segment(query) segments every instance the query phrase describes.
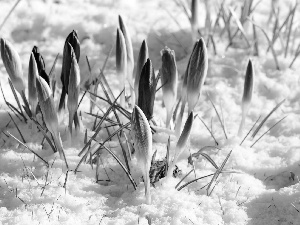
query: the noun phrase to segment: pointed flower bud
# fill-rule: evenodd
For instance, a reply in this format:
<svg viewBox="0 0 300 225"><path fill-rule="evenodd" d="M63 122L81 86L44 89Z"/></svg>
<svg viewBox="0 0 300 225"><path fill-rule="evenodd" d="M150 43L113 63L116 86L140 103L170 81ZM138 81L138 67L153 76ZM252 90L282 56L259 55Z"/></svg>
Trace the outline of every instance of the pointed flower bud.
<svg viewBox="0 0 300 225"><path fill-rule="evenodd" d="M161 51L162 61L162 66L160 74L161 74L161 79L163 95L164 104L167 110L166 127L169 127L173 111L173 108L176 102L177 92L177 85L178 75L176 62L175 57L175 52L167 47L166 47Z"/></svg>
<svg viewBox="0 0 300 225"><path fill-rule="evenodd" d="M197 37L198 33L199 25L199 0L192 0L191 7L191 16L190 20L192 32L193 41L195 41Z"/></svg>
<svg viewBox="0 0 300 225"><path fill-rule="evenodd" d="M119 25L120 29L122 32L125 40L127 57L127 78L130 84L132 83L133 85L132 79L133 81L133 76L134 60L133 49L130 34L126 25L123 20L121 16L119 14Z"/></svg>
<svg viewBox="0 0 300 225"><path fill-rule="evenodd" d="M25 87L23 79L22 64L19 55L10 42L2 38L1 39L1 55L3 63L9 76L12 83L17 91L22 95L22 91L23 93L25 91Z"/></svg>
<svg viewBox="0 0 300 225"><path fill-rule="evenodd" d="M43 57L40 52L38 47L36 46L34 46L32 50L32 52L34 56L37 66L39 74L40 74L42 70L45 70L45 63Z"/></svg>
<svg viewBox="0 0 300 225"><path fill-rule="evenodd" d="M139 84L138 105L145 115L148 120L152 119L153 115L153 111L155 96L156 90L157 80L155 77L154 70L150 59L148 58L142 70L140 79Z"/></svg>
<svg viewBox="0 0 300 225"><path fill-rule="evenodd" d="M149 57L148 48L146 40L144 40L140 48L139 54L138 56L136 69L135 82L134 86L135 92L136 103L137 103L138 97L138 90L139 82L141 74L142 69L144 65Z"/></svg>
<svg viewBox="0 0 300 225"><path fill-rule="evenodd" d="M190 136L191 131L194 119L194 114L192 110L187 119L182 132L180 136L176 145L174 158L170 164L168 171L168 177L170 177L173 171L173 167L174 167L179 157L184 151L186 149L186 145Z"/></svg>
<svg viewBox="0 0 300 225"><path fill-rule="evenodd" d="M204 41L202 37L197 43L193 51L190 59L190 63L188 72L187 83L187 95L188 107L188 111L191 112L195 107L201 94L202 88L203 85L206 78L208 66L208 58L206 46Z"/></svg>
<svg viewBox="0 0 300 225"><path fill-rule="evenodd" d="M120 85L123 90L125 87L125 82L127 75L127 53L125 40L122 32L118 27L117 31L116 42L116 68L117 74L120 78ZM121 97L121 106L124 107L125 105L125 92Z"/></svg>
<svg viewBox="0 0 300 225"><path fill-rule="evenodd" d="M132 113L131 124L131 130L136 151L136 157L139 165L142 171L144 180L145 188L145 193L148 205L149 204L151 204L150 185L149 170L150 170L152 155L152 135L150 126L148 121L145 115L141 109L137 106L135 106Z"/></svg>
<svg viewBox="0 0 300 225"><path fill-rule="evenodd" d="M67 37L64 45L63 56L62 66L61 79L63 87L62 88L62 92L60 101L59 106L59 110L61 110L64 106L65 97L68 92L68 86L70 71L72 60L72 55L73 51L75 53L77 62L79 62L80 54L80 44L76 31L73 30Z"/></svg>
<svg viewBox="0 0 300 225"><path fill-rule="evenodd" d="M33 116L35 116L36 108L38 103L38 99L36 87L36 80L38 77L39 76L38 69L35 58L33 53L31 53L28 70L28 93L29 103L31 107L31 111Z"/></svg>
<svg viewBox="0 0 300 225"><path fill-rule="evenodd" d="M254 83L254 70L253 65L251 59L249 59L246 72L244 84L244 90L242 100L242 118L239 129L238 134L240 137L242 134L243 129L245 122L245 121L249 108L252 98L253 89Z"/></svg>
<svg viewBox="0 0 300 225"><path fill-rule="evenodd" d="M76 120L73 118L78 117L77 112L78 101L79 97L80 89L80 72L78 64L74 53L72 56L72 61L70 74L69 79L68 96L68 100L69 120L69 127L71 135L72 133L72 123L74 119L75 124L75 128L77 128L79 124L77 124Z"/></svg>

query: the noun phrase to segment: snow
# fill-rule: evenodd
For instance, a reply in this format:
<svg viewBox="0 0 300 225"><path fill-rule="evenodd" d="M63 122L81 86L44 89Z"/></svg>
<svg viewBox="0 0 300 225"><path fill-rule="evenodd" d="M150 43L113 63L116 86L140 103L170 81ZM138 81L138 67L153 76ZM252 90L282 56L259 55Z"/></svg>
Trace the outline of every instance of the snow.
<svg viewBox="0 0 300 225"><path fill-rule="evenodd" d="M146 204L142 172L134 155L129 162L132 176L137 184L136 191L121 167L109 153L102 148L100 155L101 162L96 183L96 165L82 164L75 175L74 171L81 158L78 154L83 148L85 128L89 138L95 133L91 130L94 118L86 114L89 110L89 99L85 97L80 107L83 128L76 136L71 138L68 132L68 111L59 114L59 129L69 166L72 171L67 172L63 162L46 142L42 147L43 136L32 123L21 122L7 107L1 95L0 102L0 224L102 224L149 224L162 225L196 224L211 225L300 224L300 192L299 179L300 139L299 135L300 127L298 120L300 110L299 97L299 59L289 68L299 41L298 34L299 6L295 15L295 30L290 39L291 51L285 59L281 41L276 41L275 48L281 71L276 70L271 51L266 52L267 42L263 34L257 29L260 56L254 56L250 49L226 48L228 43L227 32L220 37L221 30L216 31L217 54L209 47L209 68L203 91L195 111L211 130L219 144L217 148L207 148L203 152L208 154L219 167L232 150L224 169L234 173L221 173L211 195L207 196L206 188L213 176L201 179L178 191L174 187L194 167L188 163L188 157L205 146L214 146L215 142L199 118L195 118L189 143L177 164L182 173L177 178L161 179L151 188L152 204ZM45 60L46 72L50 71L56 55L60 53L54 74L58 87L55 94L55 101L57 105L61 88L60 78L63 46L66 37L73 30L77 30L81 45L81 57L79 63L81 74L82 88L88 79L88 68L85 56L89 58L93 77L97 76L109 51L113 49L104 72L116 96L120 93L119 79L116 75L114 46L119 13L129 28L136 60L143 39L147 40L150 58L157 73L161 64L160 50L167 46L175 51L179 77L178 97L181 93L182 79L193 45L189 22L182 8L172 1L155 0L105 1L88 0L82 1L61 0L55 1L22 0L1 30L0 37L11 41L21 57L25 80L27 81L28 64L32 47L37 44ZM153 152L157 150L156 160L165 158L169 135L171 140L170 149L173 155L177 140L173 131L164 128L166 111L162 104L162 90L156 93L154 116L156 132L153 136ZM241 118L241 103L246 67L250 57L253 61L255 72L254 94L242 137L237 136ZM265 29L271 38L274 18L268 23L271 1L260 2L254 13L256 22ZM203 157L193 158L195 171L190 174L180 186L198 177L213 174L217 170ZM248 138L240 145L243 138L261 114L264 118L282 99L287 99L271 116L254 139ZM17 106L7 80L8 76L0 59L0 81L7 101ZM21 140L18 130L6 112L12 115L23 135L27 146L49 163L49 167L24 147L8 136L6 131ZM280 5L280 23L284 20L293 1L273 1ZM0 23L4 19L14 3L6 0L0 2ZM121 146L116 138L106 144L123 161ZM224 135L220 122L207 94L222 114L228 139ZM254 141L284 116L288 116L253 146ZM104 141L109 135L104 128L97 137L98 142ZM217 1L209 1L214 22ZM250 22L244 29L252 41L252 26ZM109 108L108 104L96 100L103 112ZM204 27L206 11L200 17L200 27ZM241 6L243 1L226 2L226 7L231 4ZM127 149L126 140L122 139L123 148ZM200 1L201 10L205 8L204 1ZM286 34L282 32L282 40L286 42ZM185 111L183 122L188 117ZM129 121L121 116L124 123ZM98 94L103 95L100 87ZM109 128L111 134L115 128ZM232 21L234 32L236 26Z"/></svg>

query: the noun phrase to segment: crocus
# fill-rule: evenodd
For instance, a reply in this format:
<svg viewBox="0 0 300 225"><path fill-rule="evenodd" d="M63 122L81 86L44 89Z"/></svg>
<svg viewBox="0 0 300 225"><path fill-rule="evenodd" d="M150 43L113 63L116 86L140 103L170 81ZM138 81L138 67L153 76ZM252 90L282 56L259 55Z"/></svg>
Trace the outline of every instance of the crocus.
<svg viewBox="0 0 300 225"><path fill-rule="evenodd" d="M123 90L125 87L125 83L127 75L127 53L125 41L124 36L121 30L118 27L117 31L116 42L116 68L117 74L120 79L120 85L122 88ZM120 98L122 108L123 107L125 107L125 91Z"/></svg>
<svg viewBox="0 0 300 225"><path fill-rule="evenodd" d="M146 40L144 40L141 45L137 61L136 70L135 81L134 85L135 93L135 97L136 103L137 105L138 97L138 90L139 82L141 74L142 69L146 62L149 57L148 48Z"/></svg>
<svg viewBox="0 0 300 225"><path fill-rule="evenodd" d="M144 180L145 190L146 199L148 204L151 204L150 185L150 181L149 172L151 164L152 154L152 135L150 126L148 121L145 115L141 109L137 106L135 106L132 113L131 124L131 130L133 138L135 148L136 152L136 156L139 167L141 168Z"/></svg>
<svg viewBox="0 0 300 225"><path fill-rule="evenodd" d="M45 80L40 77L39 76L36 80L36 84L38 96L39 103L43 116L44 121L46 125L46 126L51 133L53 137L55 145L60 155L60 158L64 160L66 164L66 165L68 169L68 166L64 152L58 129L58 120L54 102L52 95L52 92L49 86Z"/></svg>
<svg viewBox="0 0 300 225"><path fill-rule="evenodd" d="M12 83L15 88L20 94L20 95L24 97L25 87L23 79L22 64L19 55L10 42L2 38L1 39L1 55L3 63L9 76Z"/></svg>
<svg viewBox="0 0 300 225"><path fill-rule="evenodd" d="M28 95L29 103L31 107L31 111L33 116L35 116L37 104L38 104L38 99L36 87L36 79L39 76L37 64L33 53L31 53L28 70Z"/></svg>
<svg viewBox="0 0 300 225"><path fill-rule="evenodd" d="M150 59L148 58L142 70L140 79L139 84L138 104L139 108L143 111L145 115L148 120L151 120L153 116L153 111L155 96L156 90L157 80L155 77L154 70Z"/></svg>
<svg viewBox="0 0 300 225"><path fill-rule="evenodd" d="M49 77L45 71L45 63L43 57L40 52L38 47L36 46L34 46L32 50L38 70L39 75L47 82L50 87L50 81Z"/></svg>
<svg viewBox="0 0 300 225"><path fill-rule="evenodd" d="M71 135L72 133L72 123L74 119L75 128L79 128L79 121L77 111L79 94L80 92L80 72L78 64L74 53L72 56L72 61L70 74L69 78L68 95L68 101L69 121L69 128Z"/></svg>
<svg viewBox="0 0 300 225"><path fill-rule="evenodd" d="M62 69L61 75L62 87L62 91L60 100L59 105L59 110L61 110L64 106L66 94L68 93L68 88L69 78L72 60L72 55L73 51L75 53L77 62L79 62L80 54L80 44L76 31L73 30L68 36L66 39L64 46L63 54Z"/></svg>
<svg viewBox="0 0 300 225"><path fill-rule="evenodd" d="M166 127L169 127L173 111L173 108L176 102L177 92L177 85L178 75L176 63L175 58L175 52L167 47L166 47L161 51L162 61L162 66L160 71L161 77L163 96L164 105L165 105L167 112L166 123Z"/></svg>
<svg viewBox="0 0 300 225"><path fill-rule="evenodd" d="M192 0L191 5L191 15L190 19L192 34L193 41L195 41L197 39L199 26L199 17L200 13L199 8L199 0Z"/></svg>
<svg viewBox="0 0 300 225"><path fill-rule="evenodd" d="M187 94L188 110L189 114L195 107L201 94L202 88L203 85L207 74L208 64L208 59L206 46L204 41L203 38L199 38L201 39L197 42L190 59L187 80Z"/></svg>
<svg viewBox="0 0 300 225"><path fill-rule="evenodd" d="M194 115L193 110L189 115L187 119L182 132L179 138L175 148L175 154L169 166L168 171L167 177L171 177L172 171L173 173L173 168L175 165L179 157L184 151L186 149L186 145L188 141L192 127L194 119Z"/></svg>
<svg viewBox="0 0 300 225"><path fill-rule="evenodd" d="M129 31L121 16L119 14L119 26L121 31L122 31L125 41L127 57L127 79L130 86L132 104L134 104L134 83L133 79L134 79L133 75L134 63L134 58L133 49L132 45L131 38Z"/></svg>
<svg viewBox="0 0 300 225"><path fill-rule="evenodd" d="M242 100L242 118L239 129L238 134L240 137L242 134L243 128L245 123L245 119L248 112L249 108L252 98L253 89L254 81L254 70L253 65L251 60L250 58L247 66L245 78L244 83L244 90Z"/></svg>

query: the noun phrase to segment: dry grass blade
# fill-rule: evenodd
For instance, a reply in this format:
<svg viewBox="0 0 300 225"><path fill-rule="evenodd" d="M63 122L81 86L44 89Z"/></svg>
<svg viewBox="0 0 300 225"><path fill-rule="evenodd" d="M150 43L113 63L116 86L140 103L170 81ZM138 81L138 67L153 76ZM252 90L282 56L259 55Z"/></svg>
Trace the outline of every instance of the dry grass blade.
<svg viewBox="0 0 300 225"><path fill-rule="evenodd" d="M136 184L130 173L126 168L124 165L114 153L104 145L103 144L104 149L105 149L112 155L122 168L126 174L133 186L136 191L137 184L136 186Z"/></svg>
<svg viewBox="0 0 300 225"><path fill-rule="evenodd" d="M7 112L9 116L13 122L16 127L16 128L18 131L21 137L23 142L26 143L24 136L23 137L22 133L19 128L10 114L10 113Z"/></svg>
<svg viewBox="0 0 300 225"><path fill-rule="evenodd" d="M204 125L209 132L211 136L214 140L216 144L217 146L218 144L218 143L214 136L212 132L205 123L200 117L198 114L197 116Z"/></svg>
<svg viewBox="0 0 300 225"><path fill-rule="evenodd" d="M277 71L278 70L280 70L280 69L276 53L274 49L273 44L269 38L265 30L254 22L252 18L252 20L248 18L248 19L251 23L262 31L267 40L270 47L272 51L273 56L275 63Z"/></svg>
<svg viewBox="0 0 300 225"><path fill-rule="evenodd" d="M298 2L296 1L294 8L291 10L290 15L291 13L291 18L289 26L287 38L286 43L285 54L285 58L286 58L288 51L290 39L291 34L292 30L293 23L296 10L297 6L298 6Z"/></svg>
<svg viewBox="0 0 300 225"><path fill-rule="evenodd" d="M188 182L177 189L179 191L183 189L185 187L191 184L192 183L193 183L201 179L212 176L215 174L210 174L205 176L200 177Z"/></svg>
<svg viewBox="0 0 300 225"><path fill-rule="evenodd" d="M242 23L241 25L241 21L240 21L232 7L229 7L229 10L238 27L242 34L245 39L248 46L249 48L250 46L250 44L244 29Z"/></svg>
<svg viewBox="0 0 300 225"><path fill-rule="evenodd" d="M263 125L272 114L284 103L285 99L283 100L274 107L267 116L263 119L259 125L255 130L252 135L252 138L254 138L259 131Z"/></svg>
<svg viewBox="0 0 300 225"><path fill-rule="evenodd" d="M214 187L213 186L216 182L216 181L223 169L232 152L232 150L231 150L225 159L220 167L218 168L213 177L207 188L207 196L210 196L212 192Z"/></svg>
<svg viewBox="0 0 300 225"><path fill-rule="evenodd" d="M245 140L251 132L261 117L260 115L253 125L249 131L243 139L240 144L240 147L242 145Z"/></svg>
<svg viewBox="0 0 300 225"><path fill-rule="evenodd" d="M21 1L22 0L17 0L16 2L11 9L7 15L4 19L0 26L0 32L1 30L8 19L17 6Z"/></svg>
<svg viewBox="0 0 300 225"><path fill-rule="evenodd" d="M250 147L251 148L266 134L267 133L278 124L288 116L286 116L284 117L277 122L272 126L258 138Z"/></svg>
<svg viewBox="0 0 300 225"><path fill-rule="evenodd" d="M110 106L99 122L97 126L97 128L94 134L86 144L78 155L81 156L86 149L91 143L93 139L97 136L101 129L101 125L106 118L109 114L115 105L116 102L122 93L122 91L120 94ZM78 165L75 171L76 171L79 166L79 163Z"/></svg>
<svg viewBox="0 0 300 225"><path fill-rule="evenodd" d="M190 170L180 181L180 183L179 181L175 187L176 190L178 186L194 171L194 169Z"/></svg>
<svg viewBox="0 0 300 225"><path fill-rule="evenodd" d="M27 149L40 159L45 163L48 168L49 166L49 165L47 161L46 161L33 150L26 145L25 142L22 142L19 140L9 132L7 130L7 132L9 135L10 136L16 140L16 141Z"/></svg>
<svg viewBox="0 0 300 225"><path fill-rule="evenodd" d="M213 102L209 96L207 92L207 95L209 99L209 100L211 103L216 113L221 125L226 139L228 139L226 132L225 127L219 114Z"/></svg>

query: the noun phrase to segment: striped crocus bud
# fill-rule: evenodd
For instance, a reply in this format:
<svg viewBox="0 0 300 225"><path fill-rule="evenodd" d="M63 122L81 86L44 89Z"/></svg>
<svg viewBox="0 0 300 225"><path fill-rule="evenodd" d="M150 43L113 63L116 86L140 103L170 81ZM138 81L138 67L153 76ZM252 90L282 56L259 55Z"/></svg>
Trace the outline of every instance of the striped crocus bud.
<svg viewBox="0 0 300 225"><path fill-rule="evenodd" d="M139 82L141 74L142 69L146 62L149 57L148 48L146 40L144 40L141 45L137 61L136 71L134 87L135 91L136 104L137 104L138 98L138 90Z"/></svg>
<svg viewBox="0 0 300 225"><path fill-rule="evenodd" d="M69 121L69 128L71 135L72 133L72 123L74 119L75 128L79 128L79 121L77 111L79 94L80 92L80 70L77 61L75 57L75 53L72 56L72 61L70 74L69 78L68 95L68 101Z"/></svg>
<svg viewBox="0 0 300 225"><path fill-rule="evenodd" d="M179 157L184 151L186 149L186 145L188 141L192 127L194 119L194 114L192 110L187 119L182 132L179 138L175 148L175 153L174 157L169 166L167 176L170 177L173 171L173 167L174 167Z"/></svg>
<svg viewBox="0 0 300 225"><path fill-rule="evenodd" d="M197 39L199 26L199 0L192 0L191 7L191 15L190 20L192 32L192 37L194 42Z"/></svg>
<svg viewBox="0 0 300 225"><path fill-rule="evenodd" d="M253 65L251 60L250 58L247 66L245 78L244 83L244 90L242 100L242 118L239 129L238 134L240 136L242 135L243 127L244 127L245 119L247 115L252 98L253 89L254 83L254 70Z"/></svg>
<svg viewBox="0 0 300 225"><path fill-rule="evenodd" d="M142 70L140 79L139 84L138 105L144 113L146 117L148 120L152 119L153 115L153 111L155 96L156 90L157 80L155 77L154 70L150 59L148 58Z"/></svg>
<svg viewBox="0 0 300 225"><path fill-rule="evenodd" d="M62 87L62 91L59 106L59 110L61 110L64 106L65 99L66 95L68 92L68 86L70 71L72 60L72 56L73 52L75 53L77 62L79 62L80 54L80 44L76 31L73 30L68 36L66 39L64 46L63 54L62 69L61 75Z"/></svg>
<svg viewBox="0 0 300 225"><path fill-rule="evenodd" d="M161 51L162 61L162 65L160 73L161 75L161 79L163 95L164 104L167 110L166 127L169 127L171 118L172 116L173 108L176 102L177 92L177 85L178 75L175 57L175 52L167 47L166 47Z"/></svg>
<svg viewBox="0 0 300 225"><path fill-rule="evenodd" d="M120 85L122 88L123 90L125 87L125 83L127 75L127 53L125 40L122 32L118 27L117 31L116 42L116 68L117 74L120 79ZM124 107L125 107L125 93L120 97L121 99L121 106Z"/></svg>
<svg viewBox="0 0 300 225"><path fill-rule="evenodd" d="M10 42L2 38L1 39L1 55L3 63L9 76L12 83L17 91L23 96L22 92L26 91L25 90L25 87L23 79L22 64L19 55Z"/></svg>
<svg viewBox="0 0 300 225"><path fill-rule="evenodd" d="M145 115L141 109L137 106L135 106L132 113L131 124L131 130L134 143L134 145L136 152L136 156L139 167L141 168L144 180L145 190L146 199L148 204L151 204L150 185L149 170L150 170L152 155L152 135L150 126L148 121Z"/></svg>
<svg viewBox="0 0 300 225"><path fill-rule="evenodd" d="M43 58L40 52L38 47L34 46L32 50L32 52L34 56L38 70L39 75L47 82L50 87L50 80L48 75L45 71L45 63Z"/></svg>
<svg viewBox="0 0 300 225"><path fill-rule="evenodd" d="M39 74L37 64L33 53L31 53L28 70L28 95L29 103L31 107L31 111L33 116L35 116L37 104L38 104L38 99L36 87L36 80L39 76Z"/></svg>
<svg viewBox="0 0 300 225"><path fill-rule="evenodd" d="M52 92L49 86L45 80L40 77L39 76L36 80L36 84L38 96L39 103L43 116L43 118L47 128L51 133L53 137L56 148L58 151L62 160L63 158L66 162L64 153L59 133L58 128L58 121L57 114L55 110L55 106L52 94Z"/></svg>
<svg viewBox="0 0 300 225"><path fill-rule="evenodd" d="M134 65L134 57L132 44L130 34L128 29L121 16L119 14L119 25L120 29L122 32L125 40L127 57L127 78L129 85L130 83L130 89L132 98L132 104L134 104L134 79L133 73Z"/></svg>
<svg viewBox="0 0 300 225"><path fill-rule="evenodd" d="M196 105L201 94L202 88L203 85L207 74L208 64L208 58L206 46L204 41L202 37L197 43L193 51L190 59L188 72L187 83L187 92L188 110L189 114L194 109Z"/></svg>

